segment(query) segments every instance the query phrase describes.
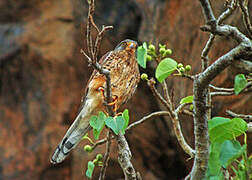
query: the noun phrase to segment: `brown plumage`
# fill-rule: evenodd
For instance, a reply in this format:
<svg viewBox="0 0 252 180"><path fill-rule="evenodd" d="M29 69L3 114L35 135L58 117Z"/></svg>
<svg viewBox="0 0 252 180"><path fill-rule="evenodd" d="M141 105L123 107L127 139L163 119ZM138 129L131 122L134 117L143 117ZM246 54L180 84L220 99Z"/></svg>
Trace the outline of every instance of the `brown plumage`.
<svg viewBox="0 0 252 180"><path fill-rule="evenodd" d="M114 107L118 108L124 103L128 101L132 96L135 90L140 79L140 76L138 66L136 59L136 53L137 43L132 40L125 40L118 44L114 50L109 52L102 57L99 62L104 68L110 70L111 86L112 94L114 98ZM106 85L106 77L95 70L92 74L88 82L86 90L86 94L83 99L81 108L79 113L75 120L56 149L52 156L51 161L54 164L62 162L71 150L79 143L82 138L91 128L89 122L90 117L94 115L98 115L98 111L107 111L104 105L105 99L102 91L103 91Z"/></svg>

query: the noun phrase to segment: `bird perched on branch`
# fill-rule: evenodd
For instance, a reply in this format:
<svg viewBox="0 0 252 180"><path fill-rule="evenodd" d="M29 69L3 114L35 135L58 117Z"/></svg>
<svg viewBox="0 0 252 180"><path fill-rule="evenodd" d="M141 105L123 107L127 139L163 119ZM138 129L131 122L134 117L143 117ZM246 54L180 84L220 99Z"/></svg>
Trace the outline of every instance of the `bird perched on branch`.
<svg viewBox="0 0 252 180"><path fill-rule="evenodd" d="M140 80L139 68L137 63L136 56L137 42L127 39L118 44L114 50L109 52L102 57L99 62L102 67L110 71L111 85L111 89L113 102L111 104L115 111L124 103L128 101L135 91L137 85ZM62 140L57 147L51 158L51 163L56 164L62 162L72 149L75 148L82 138L91 128L89 123L90 117L94 115L98 115L98 111L102 111L106 112L104 91L106 86L106 79L105 75L101 74L95 69L89 80L87 85L86 90L79 113L71 126L66 133Z"/></svg>

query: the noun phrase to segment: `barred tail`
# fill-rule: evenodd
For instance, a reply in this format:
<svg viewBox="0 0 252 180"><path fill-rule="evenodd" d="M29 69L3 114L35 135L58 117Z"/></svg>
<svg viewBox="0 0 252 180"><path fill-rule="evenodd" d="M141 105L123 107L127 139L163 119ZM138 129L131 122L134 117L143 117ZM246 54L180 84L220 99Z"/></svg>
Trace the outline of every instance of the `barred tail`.
<svg viewBox="0 0 252 180"><path fill-rule="evenodd" d="M81 140L82 138L91 128L89 124L89 117L88 119L85 115L85 110L82 110L73 123L66 133L64 137L57 147L52 156L50 162L54 164L60 163L66 158L70 151L76 147Z"/></svg>

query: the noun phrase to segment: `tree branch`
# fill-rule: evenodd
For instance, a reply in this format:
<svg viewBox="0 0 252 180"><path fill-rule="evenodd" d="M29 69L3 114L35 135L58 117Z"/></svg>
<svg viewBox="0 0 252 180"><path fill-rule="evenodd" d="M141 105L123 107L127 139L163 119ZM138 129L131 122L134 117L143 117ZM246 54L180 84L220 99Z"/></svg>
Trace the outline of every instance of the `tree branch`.
<svg viewBox="0 0 252 180"><path fill-rule="evenodd" d="M207 25L201 27L202 30L210 32L215 35L222 35L233 38L235 40L239 43L239 45L218 59L201 73L195 76L193 87L194 97L193 106L194 104L194 123L195 145L195 149L196 153L195 156L194 163L191 174L191 178L196 180L204 178L207 168L208 159L209 153L209 147L208 124L207 124L209 113L209 108L210 108L208 99L209 95L209 83L235 60L239 60L242 56L246 55L252 56L251 50L252 48L252 44L249 39L236 28L228 25L220 25L215 21L210 4L208 0L200 0L201 5L205 19Z"/></svg>
<svg viewBox="0 0 252 180"><path fill-rule="evenodd" d="M213 85L210 84L209 87L210 87L214 90L219 91L232 92L234 92L234 88L225 88L217 87Z"/></svg>
<svg viewBox="0 0 252 180"><path fill-rule="evenodd" d="M243 17L243 20L246 28L249 34L249 36L252 40L252 26L250 20L248 8L248 0L238 0L240 9L241 9Z"/></svg>
<svg viewBox="0 0 252 180"><path fill-rule="evenodd" d="M159 116L164 116L169 115L171 114L167 111L157 111L159 112L155 112L143 117L143 118L131 124L127 127L126 131L129 130L134 127L145 122L146 121L154 117Z"/></svg>
<svg viewBox="0 0 252 180"><path fill-rule="evenodd" d="M108 165L109 158L111 146L111 139L112 135L110 129L107 133L106 144L106 151L104 156L103 165L100 172L99 179L100 180L101 180L105 179L105 175L106 169Z"/></svg>
<svg viewBox="0 0 252 180"><path fill-rule="evenodd" d="M215 21L217 20L215 18L213 12L211 8L210 2L207 0L199 0L201 4L204 16L206 23L206 24L210 24Z"/></svg>
<svg viewBox="0 0 252 180"><path fill-rule="evenodd" d="M252 121L252 115L237 114L229 110L226 110L226 113L232 117L234 118L238 117L236 118L241 118L247 121Z"/></svg>
<svg viewBox="0 0 252 180"><path fill-rule="evenodd" d="M118 136L117 135L118 151L118 161L120 165L123 170L125 178L125 180L137 180L137 176L134 168L130 160L131 160L132 155L126 139L120 132Z"/></svg>
<svg viewBox="0 0 252 180"><path fill-rule="evenodd" d="M172 104L170 104L166 101L165 100L157 90L155 87L155 82L153 79L149 79L147 83L150 88L151 89L154 96L165 106L168 111L170 115L171 121L172 119L173 129L174 131L177 139L180 145L186 153L190 155L190 157L194 157L194 153L195 153L193 149L187 144L185 140L182 132L181 129L178 116L178 112L180 112L180 108L184 107L184 105L178 108L176 113L172 108Z"/></svg>

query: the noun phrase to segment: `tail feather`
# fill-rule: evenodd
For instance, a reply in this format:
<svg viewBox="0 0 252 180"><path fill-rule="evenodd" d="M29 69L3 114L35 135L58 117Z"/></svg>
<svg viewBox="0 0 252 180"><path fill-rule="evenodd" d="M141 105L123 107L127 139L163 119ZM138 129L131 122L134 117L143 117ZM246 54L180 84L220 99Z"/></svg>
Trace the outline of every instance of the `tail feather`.
<svg viewBox="0 0 252 180"><path fill-rule="evenodd" d="M52 156L50 161L52 162L50 163L56 164L61 162L66 158L70 151L76 147L81 140L82 138L91 128L89 124L89 118L85 116L85 112L86 111L82 110L77 117L71 126L66 133L62 140L57 147Z"/></svg>

